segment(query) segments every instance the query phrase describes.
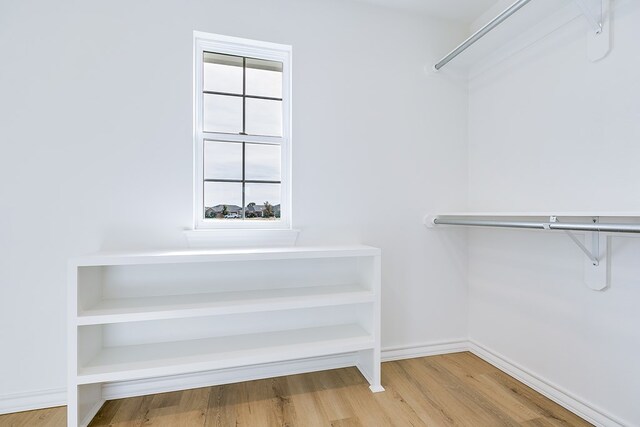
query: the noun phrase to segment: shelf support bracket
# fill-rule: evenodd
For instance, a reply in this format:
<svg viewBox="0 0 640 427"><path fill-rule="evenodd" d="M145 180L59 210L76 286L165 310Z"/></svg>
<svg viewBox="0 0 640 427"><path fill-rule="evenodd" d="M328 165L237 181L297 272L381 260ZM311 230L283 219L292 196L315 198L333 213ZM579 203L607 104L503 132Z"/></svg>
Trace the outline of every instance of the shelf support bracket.
<svg viewBox="0 0 640 427"><path fill-rule="evenodd" d="M595 290L603 290L607 288L610 282L609 269L610 264L609 253L609 240L607 236L601 236L599 231L586 232L584 244L580 238L570 231L565 231L574 243L584 252L588 259L584 266L585 282L590 289ZM558 222L556 216L551 216L549 222L554 223ZM592 219L593 223L599 223L599 218L594 216ZM589 237L591 240L591 250L587 246Z"/></svg>
<svg viewBox="0 0 640 427"><path fill-rule="evenodd" d="M595 62L605 57L610 50L610 0L574 0L580 9L583 15L589 24L590 28L587 35L587 46L588 56L591 61Z"/></svg>
<svg viewBox="0 0 640 427"><path fill-rule="evenodd" d="M593 30L596 34L600 34L603 29L603 18L604 14L603 7L604 9L603 1L599 0L594 1L592 0L574 0L581 10L584 16Z"/></svg>
<svg viewBox="0 0 640 427"><path fill-rule="evenodd" d="M572 240L586 255L591 261L594 266L599 266L599 260L578 238L575 234L570 231L565 231L566 233ZM599 238L598 232L592 232L592 239L594 246L597 246Z"/></svg>
<svg viewBox="0 0 640 427"><path fill-rule="evenodd" d="M592 263L594 267L599 265L598 253L599 243L599 232L591 232L592 242L592 250L588 249L573 232L566 230L564 231L578 247L582 250ZM549 217L549 223L559 223L556 215ZM595 217L592 219L594 223L598 223L598 218Z"/></svg>

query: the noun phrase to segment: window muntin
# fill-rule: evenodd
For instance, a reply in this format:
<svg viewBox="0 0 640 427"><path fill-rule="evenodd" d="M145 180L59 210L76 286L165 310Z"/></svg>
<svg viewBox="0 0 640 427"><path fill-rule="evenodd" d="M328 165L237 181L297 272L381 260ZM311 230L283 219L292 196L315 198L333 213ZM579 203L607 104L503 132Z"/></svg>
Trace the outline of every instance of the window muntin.
<svg viewBox="0 0 640 427"><path fill-rule="evenodd" d="M196 139L196 228L228 227L253 228L290 228L290 181L289 117L290 76L289 71L290 47L257 42L258 46L239 46L238 39L216 36L234 42L227 46L226 42L199 43L196 35L196 67L200 67L200 78L196 69Z"/></svg>

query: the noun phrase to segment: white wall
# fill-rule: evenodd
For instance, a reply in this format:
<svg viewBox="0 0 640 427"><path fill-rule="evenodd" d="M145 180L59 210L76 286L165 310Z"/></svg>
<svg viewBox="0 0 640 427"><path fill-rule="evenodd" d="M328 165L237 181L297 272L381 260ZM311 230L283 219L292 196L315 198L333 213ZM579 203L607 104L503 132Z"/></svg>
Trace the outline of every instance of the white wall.
<svg viewBox="0 0 640 427"><path fill-rule="evenodd" d="M588 62L586 55L586 23L581 19L575 20L469 82L469 196L471 210L484 211L640 211L640 143L640 57L638 47L640 36L640 2L628 0L616 0L613 16L613 48L609 56L597 63ZM469 271L470 295L469 334L471 339L513 361L556 386L631 425L640 425L640 363L640 312L637 307L640 300L640 242L639 238L613 237L611 287L605 293L588 290L583 281L584 256L569 239L561 234L519 231L483 230L469 233Z"/></svg>
<svg viewBox="0 0 640 427"><path fill-rule="evenodd" d="M290 44L294 47L294 227L302 229L300 244L363 242L383 248L383 347L465 338L466 334L466 253L463 233L453 240L429 237L420 222L424 212L462 209L466 201L467 173L466 158L467 90L447 81L428 77L422 68L460 39L464 28L415 15L343 0L143 1L8 1L0 4L0 364L0 399L16 393L65 388L65 285L67 257L103 249L186 247L183 231L192 219L192 30L197 30Z"/></svg>

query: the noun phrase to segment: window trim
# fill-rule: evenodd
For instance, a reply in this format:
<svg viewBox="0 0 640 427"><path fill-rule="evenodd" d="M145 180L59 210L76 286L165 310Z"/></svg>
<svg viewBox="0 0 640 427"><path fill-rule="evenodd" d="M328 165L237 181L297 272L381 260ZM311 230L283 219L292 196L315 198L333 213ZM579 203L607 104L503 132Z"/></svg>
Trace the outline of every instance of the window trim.
<svg viewBox="0 0 640 427"><path fill-rule="evenodd" d="M225 229L249 230L253 229L290 230L292 226L291 197L291 137L292 47L286 45L194 31L193 36L193 109L193 135L194 141L193 166L194 170L193 195L193 226L194 230ZM203 55L204 51L283 62L283 80L282 91L283 124L282 137L260 136L207 132L203 132ZM260 221L204 219L204 140L212 140L236 142L271 143L278 142L281 147L281 218L277 220Z"/></svg>

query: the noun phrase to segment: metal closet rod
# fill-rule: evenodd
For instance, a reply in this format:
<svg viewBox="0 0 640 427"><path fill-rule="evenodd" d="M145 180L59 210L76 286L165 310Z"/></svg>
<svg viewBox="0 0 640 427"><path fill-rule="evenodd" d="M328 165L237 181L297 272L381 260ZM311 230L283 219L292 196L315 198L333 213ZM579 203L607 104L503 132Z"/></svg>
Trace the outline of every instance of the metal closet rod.
<svg viewBox="0 0 640 427"><path fill-rule="evenodd" d="M435 71L439 70L457 56L507 19L532 0L518 0L508 8L501 13L477 31L434 65Z"/></svg>
<svg viewBox="0 0 640 427"><path fill-rule="evenodd" d="M470 219L463 219L440 217L435 217L432 224L441 225L478 226L489 227L516 228L574 231L596 231L618 233L640 233L640 224L601 223L575 223L553 222L514 221L498 220Z"/></svg>

